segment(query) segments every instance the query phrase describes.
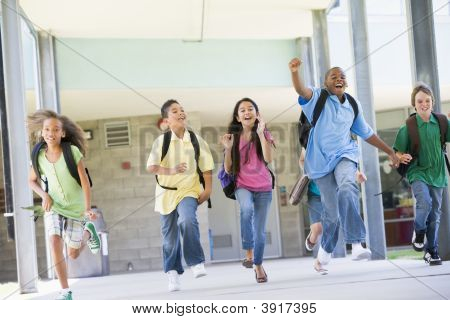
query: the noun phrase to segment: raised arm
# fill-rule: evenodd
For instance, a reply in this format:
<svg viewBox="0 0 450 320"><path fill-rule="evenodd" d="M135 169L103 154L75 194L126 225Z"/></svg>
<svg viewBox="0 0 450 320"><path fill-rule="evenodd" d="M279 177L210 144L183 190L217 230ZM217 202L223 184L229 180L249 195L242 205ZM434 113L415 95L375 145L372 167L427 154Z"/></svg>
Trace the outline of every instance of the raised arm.
<svg viewBox="0 0 450 320"><path fill-rule="evenodd" d="M293 58L289 63L289 68L291 72L291 76L293 85L298 95L299 95L308 100L312 97L313 93L311 89L305 86L298 72L299 68L302 63L302 61L301 60L297 58Z"/></svg>
<svg viewBox="0 0 450 320"><path fill-rule="evenodd" d="M234 141L234 136L231 134L226 134L221 137L221 142L224 147L225 151L224 158L224 168L227 173L231 173L232 169L232 158L231 156L233 143Z"/></svg>
<svg viewBox="0 0 450 320"><path fill-rule="evenodd" d="M259 121L257 129L257 133L259 137L261 144L264 159L266 163L271 163L273 159L273 155L272 144L268 141L266 139L264 132L265 127L265 123L261 116L259 114L258 119Z"/></svg>

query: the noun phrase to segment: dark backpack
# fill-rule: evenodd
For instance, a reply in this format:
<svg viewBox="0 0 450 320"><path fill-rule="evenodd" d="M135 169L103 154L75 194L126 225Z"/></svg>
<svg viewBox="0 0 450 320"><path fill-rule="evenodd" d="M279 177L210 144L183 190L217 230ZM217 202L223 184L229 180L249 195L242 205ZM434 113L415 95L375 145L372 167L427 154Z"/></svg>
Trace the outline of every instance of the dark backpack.
<svg viewBox="0 0 450 320"><path fill-rule="evenodd" d="M300 145L306 149L309 137L310 130L315 126L320 116L325 105L327 99L329 95L328 91L326 89L322 89L318 100L314 108L312 122L310 123L305 115L302 110L299 120L298 125L298 133ZM346 98L349 102L352 107L354 114L354 118L353 123L357 117L359 112L357 103L353 97L349 94L345 93Z"/></svg>
<svg viewBox="0 0 450 320"><path fill-rule="evenodd" d="M71 143L67 141L61 141L61 145L63 153L64 158L69 171L71 175L77 182L81 186L80 178L78 172L77 165L75 162L71 148ZM44 182L45 186L45 192L48 192L48 182L47 177L44 181L41 176L39 169L38 159L39 153L42 148L46 146L45 141L38 142L33 148L31 155L33 169L36 175L40 180ZM92 187L92 181L87 168L85 168L89 181L90 187Z"/></svg>
<svg viewBox="0 0 450 320"><path fill-rule="evenodd" d="M190 130L188 130L190 137L194 150L194 155L197 166L196 170L199 177L199 180L204 189L205 187L205 181L202 173L198 165L200 154L200 148L198 140L194 132ZM162 150L161 157L161 163L166 156L169 149L172 135L172 131L170 130L164 133ZM164 186L160 184L158 179L158 175L154 175L159 186L164 189L169 190L177 190L177 187L170 187ZM211 201L212 200L208 199L208 208L211 208Z"/></svg>
<svg viewBox="0 0 450 320"><path fill-rule="evenodd" d="M416 117L416 113L412 113L408 118L405 123L407 128L408 134L411 140L410 147L409 145L408 153L412 156L412 160L407 164L403 164L401 163L397 169L397 172L404 178L410 166L414 161L418 161L418 156L420 148L420 141L417 123ZM438 121L440 132L440 136L441 148L444 154L447 168L450 174L450 166L448 158L446 152L446 139L448 128L448 121L446 116L442 114L432 112Z"/></svg>

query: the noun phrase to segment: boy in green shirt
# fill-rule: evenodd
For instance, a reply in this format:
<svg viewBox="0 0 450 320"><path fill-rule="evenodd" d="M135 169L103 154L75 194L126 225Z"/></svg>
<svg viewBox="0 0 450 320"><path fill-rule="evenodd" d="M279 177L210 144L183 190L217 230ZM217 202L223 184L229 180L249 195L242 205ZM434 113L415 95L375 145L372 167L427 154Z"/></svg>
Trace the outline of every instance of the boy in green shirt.
<svg viewBox="0 0 450 320"><path fill-rule="evenodd" d="M411 96L411 104L415 107L420 146L417 158L412 162L413 158L410 152L411 138L408 134L407 126L403 125L399 130L393 147L400 158L401 163L406 164L411 163L406 175L416 199L416 216L414 222L415 229L412 240L412 245L415 251L425 251L424 260L431 265L442 265L438 252L438 237L443 189L447 186L447 178L445 174L445 161L441 146L439 121L432 113L434 98L431 88L425 84L420 83L413 90ZM447 130L446 142L450 142L450 135ZM425 235L427 242L425 246Z"/></svg>

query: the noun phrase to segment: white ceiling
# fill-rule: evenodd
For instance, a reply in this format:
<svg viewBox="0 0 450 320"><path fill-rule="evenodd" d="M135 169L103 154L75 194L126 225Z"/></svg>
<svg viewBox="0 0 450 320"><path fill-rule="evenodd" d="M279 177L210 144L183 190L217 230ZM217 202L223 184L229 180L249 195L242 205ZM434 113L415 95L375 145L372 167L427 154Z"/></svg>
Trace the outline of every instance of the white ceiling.
<svg viewBox="0 0 450 320"><path fill-rule="evenodd" d="M58 38L125 38L178 39L192 41L198 41L210 39L293 39L299 37L312 35L312 20L311 9L325 9L335 1L327 0L128 0L80 0L76 1L64 0L20 0L21 7L36 29L46 30ZM263 88L190 88L139 89L140 96L128 90L61 90L60 97L63 113L78 120L134 116L159 113L159 108L148 101L152 101L159 106L169 98L177 98L188 110L199 112L204 123L222 123L224 111L228 114L237 100L245 96L255 99L268 119L290 121L299 114L294 106L296 102L295 92L291 88L265 87ZM34 100L33 94L28 94L29 100ZM286 108L290 110L283 113Z"/></svg>
<svg viewBox="0 0 450 320"><path fill-rule="evenodd" d="M20 0L20 4L29 18L38 28L49 31L55 36L59 37L94 38L138 38L195 40L208 39L291 39L301 36L312 36L311 9L326 9L332 1L328 0L76 0Z"/></svg>
<svg viewBox="0 0 450 320"><path fill-rule="evenodd" d="M310 9L326 9L334 1L328 0L125 0L20 0L20 4L26 14L38 30L43 29L60 38L125 38L178 39L196 41L211 39L293 39L299 37L312 35L312 21ZM159 114L159 109L150 100L159 106L169 98L177 98L190 112L199 112L203 123L210 124L220 124L229 121L228 116L236 101L245 96L251 97L259 104L266 121L291 122L298 118L299 113L296 104L296 94L291 87L243 87L239 88L166 88L162 89L144 88L138 90L140 95L126 90L62 90L60 97L63 113L77 120L137 116L145 114ZM410 87L376 87L374 89L374 105L377 110L399 106L405 106L409 104ZM443 101L450 98L450 90L441 93ZM29 101L34 100L34 95L28 94Z"/></svg>

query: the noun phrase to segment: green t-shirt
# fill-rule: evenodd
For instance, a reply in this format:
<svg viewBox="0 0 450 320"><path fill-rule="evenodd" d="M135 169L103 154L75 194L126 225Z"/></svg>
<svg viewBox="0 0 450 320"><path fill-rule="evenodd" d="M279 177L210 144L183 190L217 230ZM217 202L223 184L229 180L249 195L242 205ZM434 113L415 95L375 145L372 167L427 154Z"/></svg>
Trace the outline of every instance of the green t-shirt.
<svg viewBox="0 0 450 320"><path fill-rule="evenodd" d="M48 193L53 200L52 211L71 219L82 220L84 215L85 204L84 195L81 187L75 179L71 176L62 152L59 159L54 164L48 161L45 155L45 148L40 150L38 157L39 169L42 176L45 176L48 180ZM83 156L77 147L72 145L71 147L75 162L77 165Z"/></svg>
<svg viewBox="0 0 450 320"><path fill-rule="evenodd" d="M436 187L443 187L447 186L447 178L445 172L445 161L443 153L441 149L439 121L432 114L429 122L424 122L420 116L416 116L420 142L420 146L418 159L412 163L407 173L407 178L410 184L415 181L422 181L429 185ZM393 148L398 151L404 153L410 153L410 148L411 140L408 134L406 124L399 129ZM448 130L446 140L448 143L450 140L450 130Z"/></svg>

